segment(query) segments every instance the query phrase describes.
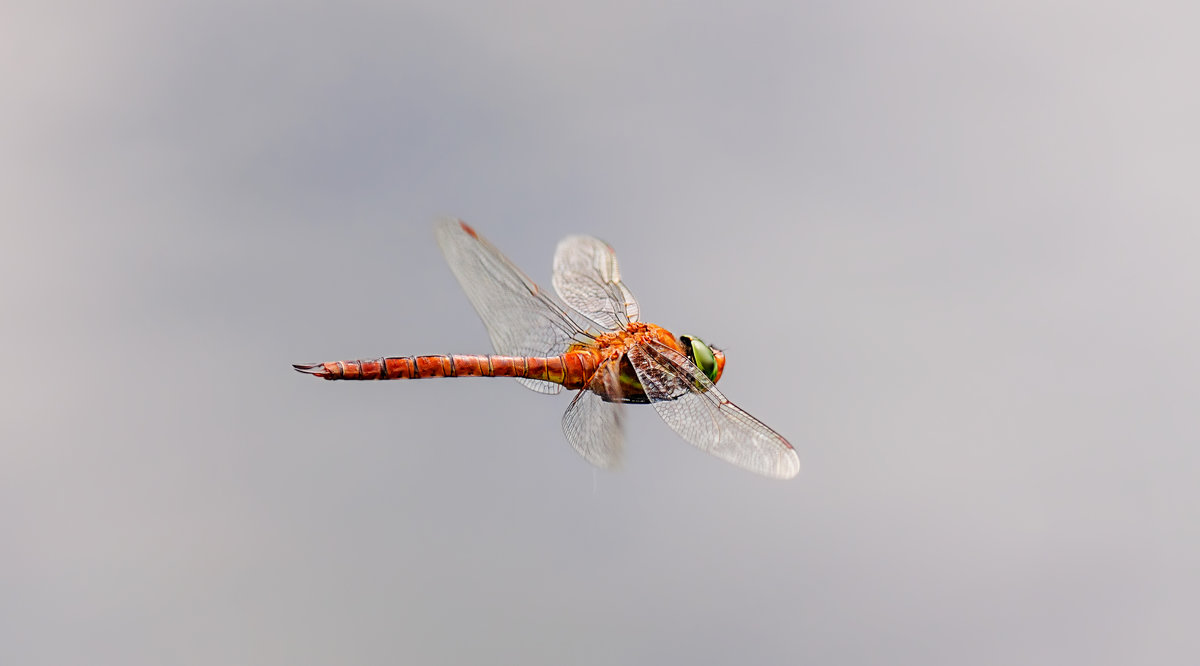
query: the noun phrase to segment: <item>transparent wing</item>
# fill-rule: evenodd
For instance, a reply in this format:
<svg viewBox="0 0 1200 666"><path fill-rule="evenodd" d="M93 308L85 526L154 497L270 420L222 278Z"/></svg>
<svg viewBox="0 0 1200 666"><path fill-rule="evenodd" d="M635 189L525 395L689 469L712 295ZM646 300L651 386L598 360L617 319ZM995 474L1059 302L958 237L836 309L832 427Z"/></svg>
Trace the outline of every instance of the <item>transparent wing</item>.
<svg viewBox="0 0 1200 666"><path fill-rule="evenodd" d="M780 435L726 399L697 367L683 355L660 343L634 345L628 352L628 357L646 394L659 414L669 426L686 440L701 449L742 468L771 478L790 479L799 473L799 459L791 445Z"/></svg>
<svg viewBox="0 0 1200 666"><path fill-rule="evenodd" d="M620 466L623 449L623 411L618 401L606 402L596 390L604 391L606 395L616 398L621 394L615 364L610 362L600 367L593 382L602 381L603 385L580 391L564 414L562 424L564 433L574 449L590 463L600 468L611 469Z"/></svg>
<svg viewBox="0 0 1200 666"><path fill-rule="evenodd" d="M496 354L519 356L551 356L561 354L583 332L566 311L546 294L494 246L465 223L455 219L443 219L436 224L435 233L439 245L450 267L488 331ZM521 383L536 391L553 394L561 390L561 385L549 382L520 378Z"/></svg>
<svg viewBox="0 0 1200 666"><path fill-rule="evenodd" d="M624 329L629 322L639 320L639 307L631 292L621 281L617 259L612 248L597 238L577 235L564 238L557 247L554 259L552 283L556 293L566 304L603 328L611 330Z"/></svg>

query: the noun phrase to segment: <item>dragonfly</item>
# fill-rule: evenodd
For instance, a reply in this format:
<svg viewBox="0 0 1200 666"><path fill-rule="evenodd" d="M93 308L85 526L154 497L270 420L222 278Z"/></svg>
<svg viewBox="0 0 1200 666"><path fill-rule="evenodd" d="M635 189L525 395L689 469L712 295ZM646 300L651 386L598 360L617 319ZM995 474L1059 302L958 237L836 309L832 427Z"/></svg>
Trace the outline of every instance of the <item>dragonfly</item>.
<svg viewBox="0 0 1200 666"><path fill-rule="evenodd" d="M621 463L624 444L623 409L626 404L651 404L669 427L694 446L736 466L767 477L789 480L799 473L799 459L792 445L782 436L728 400L715 386L725 369L725 352L691 335L675 335L659 326L641 321L639 303L621 279L615 251L601 239L582 235L567 236L557 246L553 261L552 285L560 301L552 298L476 230L459 219L441 219L435 226L436 239L451 269L490 334L494 355L430 355L294 364L295 370L329 380L384 380L447 377L508 377L539 393L557 394L564 388L578 392L563 415L562 428L567 440L584 459L600 468L615 468Z"/></svg>

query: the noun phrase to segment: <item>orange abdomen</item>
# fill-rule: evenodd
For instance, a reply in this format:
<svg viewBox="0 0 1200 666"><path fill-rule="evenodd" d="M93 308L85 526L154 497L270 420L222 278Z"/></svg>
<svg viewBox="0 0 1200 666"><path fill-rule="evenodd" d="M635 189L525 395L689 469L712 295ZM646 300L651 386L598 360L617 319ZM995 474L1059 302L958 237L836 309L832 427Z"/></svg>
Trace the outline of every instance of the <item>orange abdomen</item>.
<svg viewBox="0 0 1200 666"><path fill-rule="evenodd" d="M588 385L598 365L596 356L588 351L573 351L559 356L549 357L525 357L490 355L439 355L396 357L293 365L297 371L330 380L362 380L417 379L440 377L520 377L558 383L569 389L580 389Z"/></svg>

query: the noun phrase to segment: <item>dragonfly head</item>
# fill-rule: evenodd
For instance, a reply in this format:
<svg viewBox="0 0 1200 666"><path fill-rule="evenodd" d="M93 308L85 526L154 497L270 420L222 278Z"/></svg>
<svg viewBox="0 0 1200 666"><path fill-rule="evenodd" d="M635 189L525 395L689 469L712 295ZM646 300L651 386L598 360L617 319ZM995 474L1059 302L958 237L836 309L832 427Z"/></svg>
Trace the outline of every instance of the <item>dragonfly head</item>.
<svg viewBox="0 0 1200 666"><path fill-rule="evenodd" d="M725 363L725 354L720 350L709 346L695 336L681 335L679 340L688 358L714 383L718 381L723 371Z"/></svg>

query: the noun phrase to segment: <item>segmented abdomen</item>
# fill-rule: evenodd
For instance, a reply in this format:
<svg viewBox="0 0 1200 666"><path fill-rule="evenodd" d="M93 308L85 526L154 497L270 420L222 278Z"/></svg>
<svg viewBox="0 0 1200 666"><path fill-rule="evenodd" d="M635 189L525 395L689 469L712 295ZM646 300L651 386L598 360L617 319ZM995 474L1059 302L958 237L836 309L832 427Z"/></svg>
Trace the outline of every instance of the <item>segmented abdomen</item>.
<svg viewBox="0 0 1200 666"><path fill-rule="evenodd" d="M437 355L398 357L294 365L295 370L330 380L362 380L417 379L440 377L517 377L541 380L561 384L570 390L586 387L596 369L598 361L589 352L570 352L556 357L522 357L491 355Z"/></svg>

